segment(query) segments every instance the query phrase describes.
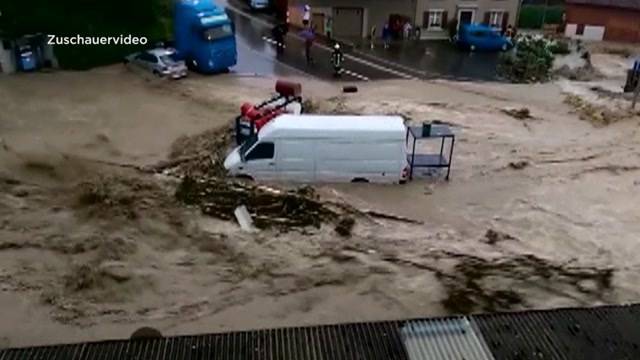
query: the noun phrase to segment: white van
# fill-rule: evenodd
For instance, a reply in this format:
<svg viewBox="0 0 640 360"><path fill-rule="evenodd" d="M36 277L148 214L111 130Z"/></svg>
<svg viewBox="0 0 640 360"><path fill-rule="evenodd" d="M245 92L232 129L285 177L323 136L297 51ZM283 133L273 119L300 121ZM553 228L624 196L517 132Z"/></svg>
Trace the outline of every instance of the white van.
<svg viewBox="0 0 640 360"><path fill-rule="evenodd" d="M348 182L352 181L398 183L406 180L408 173L408 163L405 149L406 129L403 119L398 116L350 116L296 115L285 114L277 117L261 128L258 134L249 139L230 153L223 164L231 175L261 180L274 180L308 182Z"/></svg>

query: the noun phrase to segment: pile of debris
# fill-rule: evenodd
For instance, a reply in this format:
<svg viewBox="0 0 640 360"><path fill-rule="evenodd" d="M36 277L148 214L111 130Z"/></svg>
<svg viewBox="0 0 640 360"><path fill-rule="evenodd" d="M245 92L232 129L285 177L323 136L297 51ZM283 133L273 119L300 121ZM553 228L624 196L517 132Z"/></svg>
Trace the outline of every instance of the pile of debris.
<svg viewBox="0 0 640 360"><path fill-rule="evenodd" d="M621 109L613 109L607 106L595 104L588 101L577 95L570 94L565 97L564 102L573 107L582 120L588 121L597 126L605 126L632 117L636 115L633 111Z"/></svg>
<svg viewBox="0 0 640 360"><path fill-rule="evenodd" d="M211 129L193 136L183 136L177 139L172 145L168 160L160 162L146 169L152 172L181 177L187 175L196 177L203 176L210 176L223 177L227 175L223 165L226 154L234 142L234 135L235 133L232 121L228 125L217 128Z"/></svg>
<svg viewBox="0 0 640 360"><path fill-rule="evenodd" d="M286 231L291 228L315 227L319 228L322 223L337 222L344 216L342 211L335 206L321 201L312 189L307 187L296 190L287 191L214 177L202 177L195 179L187 175L179 185L176 194L177 198L187 204L198 206L203 213L224 220L234 220L234 210L238 207L243 205L247 207L255 225L260 229L275 228Z"/></svg>

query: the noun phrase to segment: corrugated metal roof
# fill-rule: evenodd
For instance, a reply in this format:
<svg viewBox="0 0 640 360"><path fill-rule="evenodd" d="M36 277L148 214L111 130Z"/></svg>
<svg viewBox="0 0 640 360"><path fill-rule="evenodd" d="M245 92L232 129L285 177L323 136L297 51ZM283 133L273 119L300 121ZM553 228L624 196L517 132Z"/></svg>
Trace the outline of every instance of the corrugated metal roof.
<svg viewBox="0 0 640 360"><path fill-rule="evenodd" d="M450 359L454 360L499 359L525 360L530 359L574 359L579 360L602 359L640 359L640 304L631 305L474 315L463 317L455 317L284 328L202 335L114 341L0 350L0 360L71 359L75 360L176 359L213 359L344 360L427 360Z"/></svg>
<svg viewBox="0 0 640 360"><path fill-rule="evenodd" d="M569 4L577 4L599 6L612 7L616 8L640 10L640 0L565 0Z"/></svg>

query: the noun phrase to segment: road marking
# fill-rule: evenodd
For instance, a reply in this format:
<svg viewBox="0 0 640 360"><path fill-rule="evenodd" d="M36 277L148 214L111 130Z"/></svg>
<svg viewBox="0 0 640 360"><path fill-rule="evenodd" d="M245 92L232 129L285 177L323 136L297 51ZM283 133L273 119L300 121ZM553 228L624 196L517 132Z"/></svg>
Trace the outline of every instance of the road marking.
<svg viewBox="0 0 640 360"><path fill-rule="evenodd" d="M357 62L370 67L378 69L378 70L387 72L405 79L412 80L416 80L417 78L408 74L398 71L392 69L381 65L376 64L371 62L354 56L350 54L345 54L345 58L350 59L353 61ZM328 50L331 49L324 47Z"/></svg>
<svg viewBox="0 0 640 360"><path fill-rule="evenodd" d="M410 72L417 74L421 76L426 76L427 72L423 71L401 64L394 61L384 59L378 56L373 54L369 54L363 51L359 50L352 50L356 53L362 56L370 59L374 59L382 63Z"/></svg>
<svg viewBox="0 0 640 360"><path fill-rule="evenodd" d="M267 42L277 46L280 45L283 47L281 48L286 48L286 45L284 44L280 44L275 40L265 36L263 36L262 39Z"/></svg>
<svg viewBox="0 0 640 360"><path fill-rule="evenodd" d="M357 78L364 81L368 81L371 80L367 77L352 71L346 69L342 69L340 72Z"/></svg>
<svg viewBox="0 0 640 360"><path fill-rule="evenodd" d="M345 58L346 58L359 63L381 71L386 72L405 79L415 80L419 78L417 78L408 74L380 65L371 62L364 59L359 58L350 54L345 54ZM254 16L232 5L227 2L226 6L230 9L239 14L256 22L268 27L272 27L274 25L267 21L260 18ZM316 47L318 47L326 51L332 52L334 50L324 45L325 44L316 43ZM304 41L304 39L298 34L293 34L293 37L299 40Z"/></svg>

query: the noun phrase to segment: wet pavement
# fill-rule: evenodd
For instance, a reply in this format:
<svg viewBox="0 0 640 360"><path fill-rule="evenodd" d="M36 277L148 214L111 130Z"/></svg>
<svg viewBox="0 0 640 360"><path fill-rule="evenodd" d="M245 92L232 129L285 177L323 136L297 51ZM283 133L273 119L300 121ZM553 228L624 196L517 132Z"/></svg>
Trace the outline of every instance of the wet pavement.
<svg viewBox="0 0 640 360"><path fill-rule="evenodd" d="M422 41L402 41L394 43L386 50L381 43L376 43L372 50L369 42L356 43L353 51L356 56L381 62L390 67L394 67L421 78L442 78L456 80L495 81L500 80L496 70L499 60L499 53L493 52L471 52L459 49L447 40L426 40Z"/></svg>
<svg viewBox="0 0 640 360"><path fill-rule="evenodd" d="M388 50L379 43L371 50L369 42L355 43L353 48L345 49L344 74L339 78L334 78L330 60L331 46L317 40L312 48L313 64L307 64L304 52L304 41L296 31L291 30L286 39L286 48L283 54L277 54L271 32L274 22L272 15L263 11L257 12L250 9L247 3L239 0L224 0L219 3L226 7L235 25L238 51L238 63L232 70L238 73L245 73L269 76L286 76L306 74L327 80L347 82L400 78L409 79L425 79L442 78L458 80L492 81L499 80L496 71L499 53L471 53L459 50L447 41L410 41L393 43Z"/></svg>
<svg viewBox="0 0 640 360"><path fill-rule="evenodd" d="M307 64L304 52L304 41L296 31L291 30L286 39L286 47L283 54L277 54L271 35L272 22L269 14L252 12L244 3L233 1L225 4L236 28L236 37L238 48L238 65L231 70L240 73L255 73L265 75L287 76L288 75L305 73L319 78L347 82L397 78L410 76L388 68L383 64L378 64L373 61L347 55L344 62L344 73L341 77L336 79L333 75L333 69L330 62L331 48L319 41L315 43L312 49L313 64Z"/></svg>

